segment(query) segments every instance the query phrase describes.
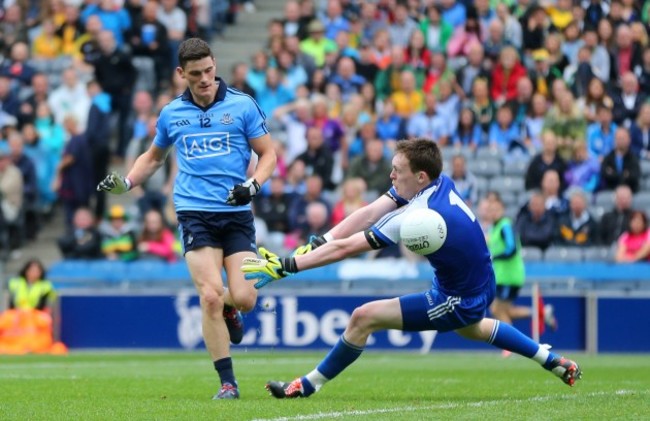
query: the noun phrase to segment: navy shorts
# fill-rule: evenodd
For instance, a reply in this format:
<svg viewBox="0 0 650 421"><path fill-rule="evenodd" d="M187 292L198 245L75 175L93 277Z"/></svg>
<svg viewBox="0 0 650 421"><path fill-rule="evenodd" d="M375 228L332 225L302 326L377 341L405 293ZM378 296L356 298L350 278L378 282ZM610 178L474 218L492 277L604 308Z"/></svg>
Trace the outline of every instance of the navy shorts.
<svg viewBox="0 0 650 421"><path fill-rule="evenodd" d="M518 298L521 287L517 286L501 285L496 285L496 298L502 301L510 301L510 302L514 301Z"/></svg>
<svg viewBox="0 0 650 421"><path fill-rule="evenodd" d="M476 323L486 317L487 311L494 297L494 288L490 287L483 293L474 296L464 297L447 295L434 287L428 291L406 295L399 298L401 307L404 331L417 331L436 330L440 332L453 331Z"/></svg>
<svg viewBox="0 0 650 421"><path fill-rule="evenodd" d="M251 211L234 212L179 211L177 217L184 253L203 247L222 248L225 257L243 251L257 252L254 219Z"/></svg>

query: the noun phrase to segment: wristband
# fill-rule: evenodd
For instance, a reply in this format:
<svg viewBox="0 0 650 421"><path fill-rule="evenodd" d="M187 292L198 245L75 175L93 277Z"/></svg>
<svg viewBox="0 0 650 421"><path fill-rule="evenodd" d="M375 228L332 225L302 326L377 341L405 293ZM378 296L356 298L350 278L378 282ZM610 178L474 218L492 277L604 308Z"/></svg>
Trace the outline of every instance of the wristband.
<svg viewBox="0 0 650 421"><path fill-rule="evenodd" d="M127 191L130 191L132 187L132 183L130 179L127 177L125 177L125 183Z"/></svg>

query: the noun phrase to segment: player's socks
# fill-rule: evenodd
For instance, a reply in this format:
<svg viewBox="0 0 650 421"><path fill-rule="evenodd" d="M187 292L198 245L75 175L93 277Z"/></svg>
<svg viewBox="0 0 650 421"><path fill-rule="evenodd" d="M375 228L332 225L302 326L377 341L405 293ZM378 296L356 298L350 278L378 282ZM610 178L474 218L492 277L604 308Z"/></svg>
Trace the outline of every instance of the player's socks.
<svg viewBox="0 0 650 421"><path fill-rule="evenodd" d="M536 361L549 370L547 366L557 355L549 351L547 347L541 346L509 324L499 322L495 320L494 326L490 337L487 342L499 348L516 353Z"/></svg>
<svg viewBox="0 0 650 421"><path fill-rule="evenodd" d="M357 359L363 351L363 347L359 347L349 343L342 335L339 340L317 367L315 370L308 374L305 378L315 391L319 390L324 383L334 378Z"/></svg>
<svg viewBox="0 0 650 421"><path fill-rule="evenodd" d="M231 357L227 357L216 361L214 361L214 366L220 377L221 383L222 384L228 383L236 387L237 383L235 379L232 361Z"/></svg>

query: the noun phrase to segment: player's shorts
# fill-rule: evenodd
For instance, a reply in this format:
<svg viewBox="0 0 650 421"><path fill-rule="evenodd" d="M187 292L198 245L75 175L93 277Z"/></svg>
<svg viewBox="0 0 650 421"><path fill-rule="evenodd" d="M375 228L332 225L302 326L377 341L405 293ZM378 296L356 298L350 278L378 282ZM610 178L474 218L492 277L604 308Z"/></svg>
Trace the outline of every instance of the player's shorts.
<svg viewBox="0 0 650 421"><path fill-rule="evenodd" d="M496 287L496 298L502 301L513 301L518 298L521 287L520 286L498 285Z"/></svg>
<svg viewBox="0 0 650 421"><path fill-rule="evenodd" d="M243 251L257 252L254 219L251 211L227 212L183 211L179 211L177 217L184 254L189 251L203 247L222 248L225 257Z"/></svg>
<svg viewBox="0 0 650 421"><path fill-rule="evenodd" d="M401 306L404 331L415 331L436 330L440 332L453 331L479 322L486 316L488 308L494 297L494 288L487 288L486 292L474 296L464 297L447 295L435 288L424 292L406 295L399 298Z"/></svg>

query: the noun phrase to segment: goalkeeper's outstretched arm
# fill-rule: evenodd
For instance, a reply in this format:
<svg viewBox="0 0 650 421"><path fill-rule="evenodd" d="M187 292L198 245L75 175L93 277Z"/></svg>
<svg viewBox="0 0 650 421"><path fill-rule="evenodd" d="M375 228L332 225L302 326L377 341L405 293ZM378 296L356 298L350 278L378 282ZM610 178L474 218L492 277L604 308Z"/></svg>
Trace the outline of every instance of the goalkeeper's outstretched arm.
<svg viewBox="0 0 650 421"><path fill-rule="evenodd" d="M352 234L366 230L382 217L397 208L397 204L391 199L384 194L371 203L355 211L334 227L328 232L329 236L328 240L345 238L351 236Z"/></svg>
<svg viewBox="0 0 650 421"><path fill-rule="evenodd" d="M348 257L351 257L372 250L372 248L365 236L364 232L358 232L348 237L328 242L309 253L302 255L294 256L297 270L304 270L327 265L327 264L340 261Z"/></svg>

